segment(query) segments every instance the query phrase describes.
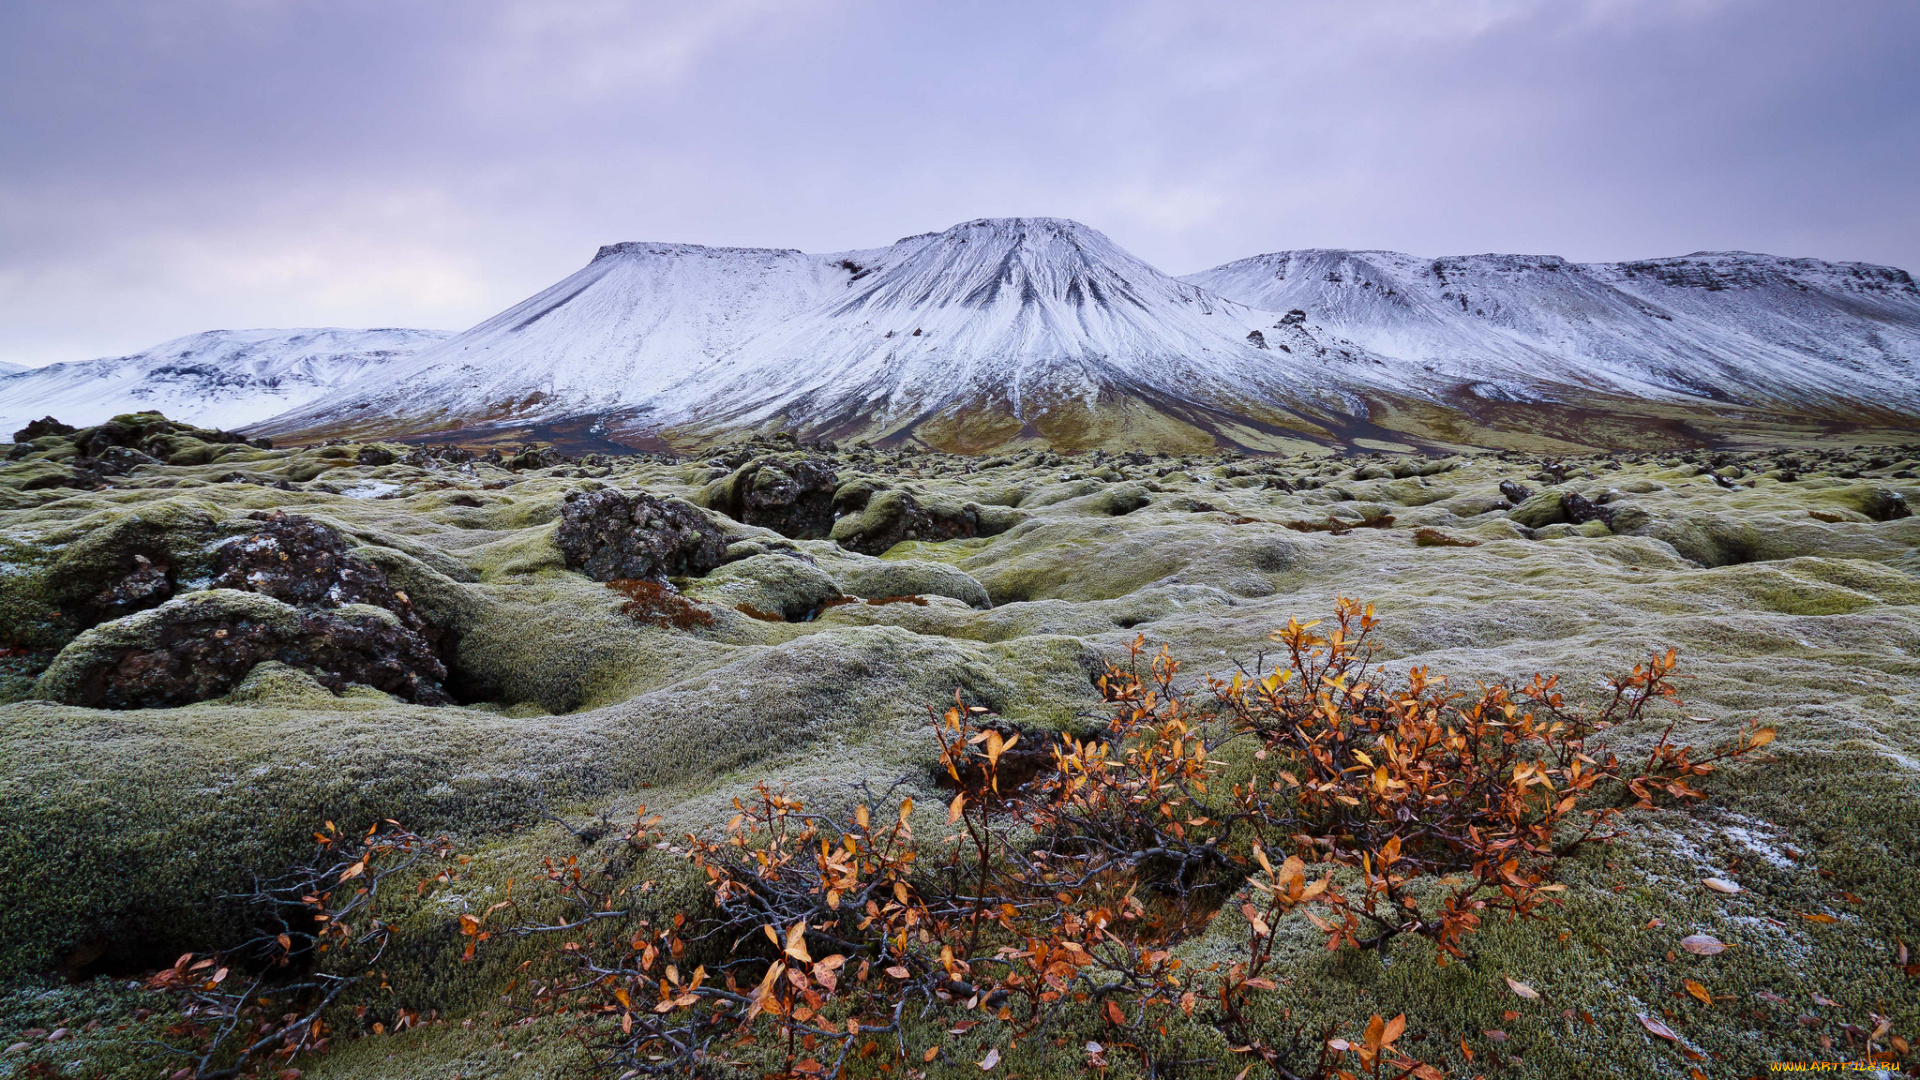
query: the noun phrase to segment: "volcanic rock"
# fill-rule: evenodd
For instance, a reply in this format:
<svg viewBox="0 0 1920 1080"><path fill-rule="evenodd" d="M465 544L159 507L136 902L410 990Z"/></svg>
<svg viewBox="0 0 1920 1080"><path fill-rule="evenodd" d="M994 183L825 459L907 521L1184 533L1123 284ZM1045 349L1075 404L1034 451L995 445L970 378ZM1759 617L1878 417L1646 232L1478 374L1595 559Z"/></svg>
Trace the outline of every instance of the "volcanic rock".
<svg viewBox="0 0 1920 1080"><path fill-rule="evenodd" d="M605 488L587 493L569 493L561 512L561 523L555 538L568 566L599 582L633 578L664 583L669 576L702 576L722 564L727 546L722 532L698 509L682 502L662 500L642 491L626 492Z"/></svg>
<svg viewBox="0 0 1920 1080"><path fill-rule="evenodd" d="M849 550L877 556L904 540L942 541L980 535L979 511L973 506L950 507L940 504L924 505L909 492L902 490L888 490L873 494L859 510L845 515L835 522L831 536L839 545Z"/></svg>
<svg viewBox="0 0 1920 1080"><path fill-rule="evenodd" d="M262 524L256 531L226 541L217 551L213 587L259 593L297 607L335 608L352 604L370 605L390 611L406 628L417 633L427 628L404 593L393 587L379 568L350 555L348 542L338 531L313 519L279 512L257 512L250 516Z"/></svg>

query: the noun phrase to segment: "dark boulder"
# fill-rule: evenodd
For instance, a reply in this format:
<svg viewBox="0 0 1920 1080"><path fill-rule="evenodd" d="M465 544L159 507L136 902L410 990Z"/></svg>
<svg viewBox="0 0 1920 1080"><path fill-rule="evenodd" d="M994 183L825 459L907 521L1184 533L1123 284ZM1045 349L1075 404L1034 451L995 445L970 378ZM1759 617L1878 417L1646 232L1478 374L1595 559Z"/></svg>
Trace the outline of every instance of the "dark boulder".
<svg viewBox="0 0 1920 1080"><path fill-rule="evenodd" d="M152 558L145 554L130 553L127 570L111 580L99 592L79 606L81 615L88 626L160 605L173 595L174 589L170 568L163 554Z"/></svg>
<svg viewBox="0 0 1920 1080"><path fill-rule="evenodd" d="M382 446L376 445L364 445L357 451L356 460L357 465L375 467L394 464L397 458L393 451Z"/></svg>
<svg viewBox="0 0 1920 1080"><path fill-rule="evenodd" d="M1511 480L1502 480L1499 485L1499 489L1503 497L1511 504L1516 507L1526 502L1534 493L1530 488Z"/></svg>
<svg viewBox="0 0 1920 1080"><path fill-rule="evenodd" d="M129 551L102 589L82 604L85 621L98 623L62 649L35 692L55 700L106 708L170 707L225 695L259 663L273 660L306 671L324 687L337 691L354 682L421 704L445 704L447 669L437 653L441 633L420 616L404 592L394 587L380 568L352 555L349 540L329 525L298 515L258 512L253 530L227 539L213 549L212 589L175 596L178 567L169 564L165 547L144 543L140 552ZM128 549L141 537L130 532Z"/></svg>
<svg viewBox="0 0 1920 1080"><path fill-rule="evenodd" d="M722 533L700 510L683 502L662 500L644 492L604 488L590 492L569 494L561 510L561 522L555 538L568 566L598 581L629 580L665 581L672 576L701 576L722 564L727 544Z"/></svg>
<svg viewBox="0 0 1920 1080"><path fill-rule="evenodd" d="M26 443L38 438L51 435L71 435L78 429L61 422L50 415L39 420L31 421L23 428L14 433L13 438L14 443Z"/></svg>
<svg viewBox="0 0 1920 1080"><path fill-rule="evenodd" d="M1875 488L1862 500L1861 511L1878 523L1912 516L1913 512L1903 493L1886 488Z"/></svg>
<svg viewBox="0 0 1920 1080"><path fill-rule="evenodd" d="M1567 522L1578 525L1595 520L1606 520L1609 516L1603 507L1597 506L1578 492L1564 492L1562 499L1562 508Z"/></svg>
<svg viewBox="0 0 1920 1080"><path fill-rule="evenodd" d="M335 608L353 604L369 605L391 611L405 628L418 633L428 629L405 593L393 587L381 569L351 555L348 540L334 528L304 516L273 512L256 512L250 516L261 524L253 531L227 540L217 549L212 587L258 593L300 608Z"/></svg>
<svg viewBox="0 0 1920 1080"><path fill-rule="evenodd" d="M834 498L839 479L830 462L812 458L763 457L749 461L727 477L710 486L706 494L707 505L743 523L772 530L792 539L824 539L834 524Z"/></svg>

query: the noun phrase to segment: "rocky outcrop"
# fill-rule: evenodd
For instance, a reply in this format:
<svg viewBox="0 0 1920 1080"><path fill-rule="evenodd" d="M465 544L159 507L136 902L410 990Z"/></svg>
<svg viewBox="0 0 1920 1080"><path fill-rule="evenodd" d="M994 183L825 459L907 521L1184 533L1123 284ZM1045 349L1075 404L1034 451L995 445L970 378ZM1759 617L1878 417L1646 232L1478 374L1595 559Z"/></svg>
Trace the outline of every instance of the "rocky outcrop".
<svg viewBox="0 0 1920 1080"><path fill-rule="evenodd" d="M834 499L839 478L830 462L821 459L768 456L750 460L728 476L710 485L704 495L706 505L748 525L766 528L793 539L815 539L827 537L834 526Z"/></svg>
<svg viewBox="0 0 1920 1080"><path fill-rule="evenodd" d="M346 538L333 528L305 516L258 512L250 516L261 524L255 531L228 540L217 549L213 587L260 593L296 607L336 608L357 603L391 611L407 629L422 633L427 627L404 592L393 587L382 570L353 556Z"/></svg>
<svg viewBox="0 0 1920 1080"><path fill-rule="evenodd" d="M237 449L239 453L272 448L267 439L251 439L235 433L177 423L155 412L122 414L103 424L77 429L49 417L32 422L14 434L14 445L8 453L8 460L24 460L38 455L42 461L70 463L72 475L40 486L98 487L140 465L195 465L217 460Z"/></svg>
<svg viewBox="0 0 1920 1080"><path fill-rule="evenodd" d="M78 430L73 426L62 423L51 415L38 420L31 421L13 434L13 440L16 444L30 442L35 439L52 435L69 435Z"/></svg>
<svg viewBox="0 0 1920 1080"><path fill-rule="evenodd" d="M1580 493L1568 489L1557 488L1529 495L1507 514L1508 518L1526 528L1537 529L1559 524L1579 524L1608 518L1604 508L1597 506Z"/></svg>
<svg viewBox="0 0 1920 1080"><path fill-rule="evenodd" d="M722 564L727 546L722 532L698 509L680 501L661 500L645 492L605 489L568 495L561 511L561 522L555 538L568 566L598 581L630 579L663 582L671 576L702 576Z"/></svg>
<svg viewBox="0 0 1920 1080"><path fill-rule="evenodd" d="M174 597L176 572L161 548L129 553L124 568L84 604L89 623L98 623L63 648L35 692L68 703L110 708L170 707L225 695L258 664L270 659L307 672L320 684L336 691L351 683L365 684L420 704L443 704L450 700L442 685L448 673L438 655L439 633L417 613L405 592L392 586L381 569L351 555L347 539L330 526L303 516L258 512L256 528L216 546L211 589Z"/></svg>

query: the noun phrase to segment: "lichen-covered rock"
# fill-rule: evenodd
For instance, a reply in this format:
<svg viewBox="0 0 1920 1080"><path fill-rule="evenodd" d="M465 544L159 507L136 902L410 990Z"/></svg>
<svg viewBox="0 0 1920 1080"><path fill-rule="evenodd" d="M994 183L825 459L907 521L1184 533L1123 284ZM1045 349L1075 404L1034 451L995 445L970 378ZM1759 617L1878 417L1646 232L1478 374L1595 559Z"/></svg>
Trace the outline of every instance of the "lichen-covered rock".
<svg viewBox="0 0 1920 1080"><path fill-rule="evenodd" d="M15 545L6 553L10 571L0 575L0 637L15 644L58 649L87 627L163 602L174 593L177 582L211 575L210 546L227 532L211 505L189 495L150 501L132 508L112 506L79 517L66 526L41 533L33 546Z"/></svg>
<svg viewBox="0 0 1920 1080"><path fill-rule="evenodd" d="M706 505L748 525L766 528L795 539L826 538L834 524L834 499L839 479L831 463L820 459L769 456L750 460L728 476L710 485L702 495Z"/></svg>
<svg viewBox="0 0 1920 1080"><path fill-rule="evenodd" d="M1816 500L1854 511L1875 522L1884 522L1912 516L1912 510L1904 494L1890 488L1874 484L1857 484L1832 488L1815 493Z"/></svg>
<svg viewBox="0 0 1920 1080"><path fill-rule="evenodd" d="M173 422L156 412L144 412L117 416L103 424L77 430L68 435L78 456L98 458L110 448L128 448L161 460L170 460L182 452L196 450L199 443L215 446L239 445L265 449L272 445L267 439L253 440L236 433Z"/></svg>
<svg viewBox="0 0 1920 1080"><path fill-rule="evenodd" d="M1550 488L1535 496L1528 496L1524 502L1507 512L1507 517L1527 528L1545 528L1549 525L1585 525L1590 521L1605 521L1606 511L1570 488Z"/></svg>
<svg viewBox="0 0 1920 1080"><path fill-rule="evenodd" d="M1075 508L1084 507L1088 512L1110 516L1125 516L1152 503L1153 497L1143 485L1135 483L1109 485L1100 491L1081 499ZM979 527L979 511L975 510L976 534Z"/></svg>
<svg viewBox="0 0 1920 1080"><path fill-rule="evenodd" d="M1511 504L1516 507L1527 502L1534 494L1532 489L1510 479L1500 481L1498 487L1502 496Z"/></svg>
<svg viewBox="0 0 1920 1080"><path fill-rule="evenodd" d="M34 686L35 696L69 704L118 709L173 707L227 695L261 662L274 660L309 673L319 683L337 692L351 682L366 685L419 704L444 704L449 700L441 684L447 672L426 640L387 609L353 603L334 610L301 610L267 596L227 588L185 594L156 608L96 626L65 647Z"/></svg>
<svg viewBox="0 0 1920 1080"><path fill-rule="evenodd" d="M1604 519L1613 532L1624 535L1638 532L1647 528L1654 521L1653 516L1641 507L1630 504L1608 503L1601 507L1604 513Z"/></svg>
<svg viewBox="0 0 1920 1080"><path fill-rule="evenodd" d="M568 494L561 510L561 524L554 538L569 567L599 581L634 579L663 582L670 576L702 576L722 564L727 545L721 530L696 507L674 500L661 500L645 492L603 488L592 492Z"/></svg>
<svg viewBox="0 0 1920 1080"><path fill-rule="evenodd" d="M94 623L124 616L133 612L157 606L173 596L173 586L168 567L164 562L157 563L145 554L131 553L131 568L113 579L87 602L90 622Z"/></svg>
<svg viewBox="0 0 1920 1080"><path fill-rule="evenodd" d="M224 699L225 703L237 705L303 705L323 707L331 703L332 693L308 672L279 661L269 660L257 664Z"/></svg>

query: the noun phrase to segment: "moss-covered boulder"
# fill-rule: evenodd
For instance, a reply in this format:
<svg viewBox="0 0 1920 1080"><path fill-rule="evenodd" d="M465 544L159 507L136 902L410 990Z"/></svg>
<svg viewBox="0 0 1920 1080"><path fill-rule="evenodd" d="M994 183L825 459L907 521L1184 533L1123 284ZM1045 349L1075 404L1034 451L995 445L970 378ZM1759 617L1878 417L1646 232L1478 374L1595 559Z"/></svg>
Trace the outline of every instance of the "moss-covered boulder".
<svg viewBox="0 0 1920 1080"><path fill-rule="evenodd" d="M701 494L700 502L745 524L770 530L794 539L826 538L834 524L834 499L839 479L831 462L815 458L787 456L769 456L750 460L731 474L708 486Z"/></svg>
<svg viewBox="0 0 1920 1080"><path fill-rule="evenodd" d="M904 489L871 490L863 500L847 499L848 488L843 487L836 499L836 511L841 514L832 527L831 538L847 550L878 556L902 541L941 541L1004 533L1021 515L1007 507L988 507L943 497L919 497Z"/></svg>
<svg viewBox="0 0 1920 1080"><path fill-rule="evenodd" d="M217 506L195 497L153 499L134 506L109 506L38 532L32 541L0 539L10 572L0 575L0 636L13 644L56 649L90 626L165 602L183 581L208 580L213 572L213 544L241 529L222 517Z"/></svg>
<svg viewBox="0 0 1920 1080"><path fill-rule="evenodd" d="M272 659L307 672L335 691L357 682L420 704L442 704L449 700L441 684L447 672L430 645L389 610L364 604L348 604L333 610L301 610L268 596L228 589L187 593L155 608L93 627L64 648L34 686L35 697L72 704L119 709L173 707L227 695L260 663Z"/></svg>
<svg viewBox="0 0 1920 1080"><path fill-rule="evenodd" d="M842 598L843 590L835 578L798 553L772 553L753 556L722 566L688 587L687 594L694 599L731 608L759 618L799 622L813 617L825 603Z"/></svg>
<svg viewBox="0 0 1920 1080"><path fill-rule="evenodd" d="M1565 496L1571 493L1561 489L1552 489L1529 496L1507 514L1509 519L1526 528L1538 529L1553 525L1571 522L1565 506Z"/></svg>
<svg viewBox="0 0 1920 1080"><path fill-rule="evenodd" d="M890 560L846 558L832 563L830 569L842 588L855 595L869 599L899 596L943 596L962 601L972 607L983 609L991 607L991 599L985 587L970 575L954 566L922 560Z"/></svg>

